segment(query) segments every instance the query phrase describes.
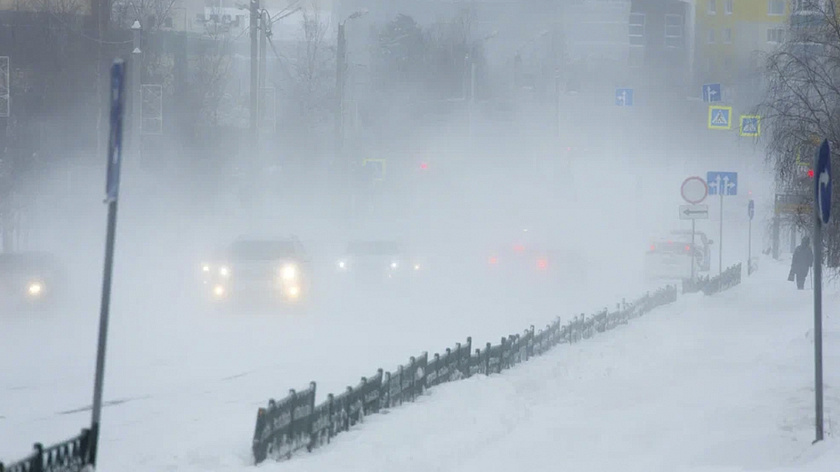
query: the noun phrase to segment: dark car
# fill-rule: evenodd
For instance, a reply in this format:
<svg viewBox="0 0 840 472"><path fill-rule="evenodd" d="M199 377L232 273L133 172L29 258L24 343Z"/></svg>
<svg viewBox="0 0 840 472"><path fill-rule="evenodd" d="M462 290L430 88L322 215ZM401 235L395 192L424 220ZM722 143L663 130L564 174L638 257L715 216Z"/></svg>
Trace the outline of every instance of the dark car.
<svg viewBox="0 0 840 472"><path fill-rule="evenodd" d="M295 304L300 303L309 297L311 284L311 267L310 260L301 242L295 237L275 239L250 239L240 238L218 254L213 260L203 263L201 267L201 276L203 288L207 296L218 302L234 300L238 303L273 301Z"/></svg>
<svg viewBox="0 0 840 472"><path fill-rule="evenodd" d="M408 277L414 277L428 270L427 262L409 252L406 245L396 240L358 240L348 243L345 252L336 263L336 271L343 276L357 280L366 281L397 279L404 279Z"/></svg>
<svg viewBox="0 0 840 472"><path fill-rule="evenodd" d="M63 269L57 257L52 254L44 252L18 252L0 254L0 306L8 307L35 306L47 306L59 300L65 290L66 282Z"/></svg>

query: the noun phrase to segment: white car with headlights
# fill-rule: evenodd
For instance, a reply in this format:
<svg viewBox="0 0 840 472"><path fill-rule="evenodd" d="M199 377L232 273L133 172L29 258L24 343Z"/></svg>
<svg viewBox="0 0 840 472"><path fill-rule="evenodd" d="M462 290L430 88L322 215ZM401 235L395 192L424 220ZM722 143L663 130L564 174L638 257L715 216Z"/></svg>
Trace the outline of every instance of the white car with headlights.
<svg viewBox="0 0 840 472"><path fill-rule="evenodd" d="M427 262L408 253L405 245L398 241L390 240L358 240L348 243L345 252L336 262L335 269L340 275L356 280L367 281L398 279L409 277L416 277L428 270Z"/></svg>
<svg viewBox="0 0 840 472"><path fill-rule="evenodd" d="M62 266L56 257L49 253L39 252L0 253L0 306L16 308L24 306L41 306L58 300L64 294L66 281Z"/></svg>
<svg viewBox="0 0 840 472"><path fill-rule="evenodd" d="M205 261L200 267L203 290L213 300L221 302L234 300L238 303L273 301L292 303L300 303L310 295L310 263L309 258L301 242L295 237L278 239L238 239L211 261Z"/></svg>

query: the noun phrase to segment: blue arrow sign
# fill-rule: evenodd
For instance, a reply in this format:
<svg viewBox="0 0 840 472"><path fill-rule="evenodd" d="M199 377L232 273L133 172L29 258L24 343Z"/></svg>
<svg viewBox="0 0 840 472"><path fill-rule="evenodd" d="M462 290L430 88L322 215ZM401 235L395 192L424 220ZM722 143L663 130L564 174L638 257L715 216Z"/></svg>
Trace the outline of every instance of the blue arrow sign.
<svg viewBox="0 0 840 472"><path fill-rule="evenodd" d="M616 88L615 101L616 106L624 106L626 107L633 106L634 100L634 93L633 89L629 88Z"/></svg>
<svg viewBox="0 0 840 472"><path fill-rule="evenodd" d="M721 87L721 83L712 83L702 85L703 101L707 103L716 102L722 101Z"/></svg>
<svg viewBox="0 0 840 472"><path fill-rule="evenodd" d="M707 183L709 190L709 195L713 195L732 196L737 195L737 172L710 172L707 173Z"/></svg>
<svg viewBox="0 0 840 472"><path fill-rule="evenodd" d="M748 215L750 220L754 219L755 207L754 200L750 199L748 205Z"/></svg>
<svg viewBox="0 0 840 472"><path fill-rule="evenodd" d="M823 224L828 224L830 220L832 184L831 177L830 147L828 141L824 140L818 151L817 158L815 189L816 193L816 200L818 207L818 213Z"/></svg>

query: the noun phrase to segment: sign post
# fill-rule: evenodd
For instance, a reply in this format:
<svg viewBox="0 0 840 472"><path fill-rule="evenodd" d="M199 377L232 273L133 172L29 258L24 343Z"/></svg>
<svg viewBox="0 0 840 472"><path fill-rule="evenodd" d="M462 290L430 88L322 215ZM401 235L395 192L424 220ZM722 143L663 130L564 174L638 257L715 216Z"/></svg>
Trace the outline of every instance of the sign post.
<svg viewBox="0 0 840 472"><path fill-rule="evenodd" d="M751 253L751 227L752 221L754 217L754 200L750 199L748 206L748 215L749 219L748 228L748 275L751 275L752 270Z"/></svg>
<svg viewBox="0 0 840 472"><path fill-rule="evenodd" d="M815 403L816 413L815 417L816 437L815 442L823 440L824 436L822 342L822 254L823 250L822 231L822 224L829 224L831 207L831 183L830 147L828 141L824 139L815 156L815 177L814 232L814 335L815 357Z"/></svg>
<svg viewBox="0 0 840 472"><path fill-rule="evenodd" d="M106 191L108 207L108 219L101 305L92 414L90 457L90 464L95 467L101 414L104 377L105 354L107 341L113 260L119 189L122 143L123 120L125 96L125 72L126 66L124 60L116 60L111 68L110 109L110 128L108 154Z"/></svg>
<svg viewBox="0 0 840 472"><path fill-rule="evenodd" d="M722 255L723 249L723 238L724 196L732 196L737 195L737 173L733 172L713 172L711 171L707 173L707 183L709 187L709 195L720 195L720 220L719 243L719 276L722 275L723 263Z"/></svg>
<svg viewBox="0 0 840 472"><path fill-rule="evenodd" d="M696 257L693 253L695 245L696 219L701 218L708 218L708 205L698 205L705 199L708 194L708 185L701 177L693 176L684 180L681 186L681 194L684 200L692 205L688 206L680 206L680 215L681 219L691 219L692 223L692 233L691 246L692 250L691 259L691 280L695 279L695 261Z"/></svg>

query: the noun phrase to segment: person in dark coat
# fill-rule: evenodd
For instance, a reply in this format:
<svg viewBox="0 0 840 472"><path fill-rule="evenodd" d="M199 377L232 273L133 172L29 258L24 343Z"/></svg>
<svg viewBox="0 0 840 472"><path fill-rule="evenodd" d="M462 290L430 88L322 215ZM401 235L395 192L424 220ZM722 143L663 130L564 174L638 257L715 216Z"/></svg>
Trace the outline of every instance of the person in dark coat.
<svg viewBox="0 0 840 472"><path fill-rule="evenodd" d="M802 240L801 244L796 248L793 254L790 272L788 280L792 281L795 279L798 289L800 290L804 289L805 280L813 264L814 259L809 237L805 236Z"/></svg>

